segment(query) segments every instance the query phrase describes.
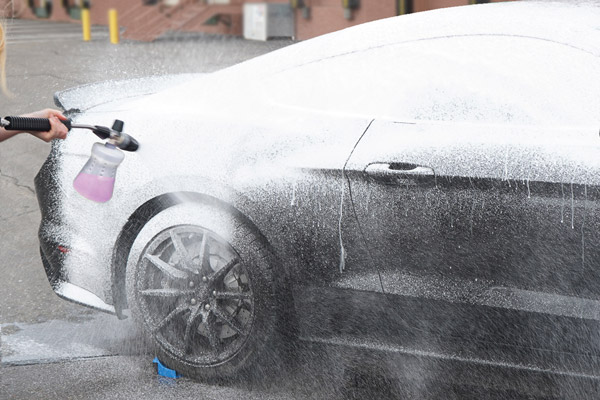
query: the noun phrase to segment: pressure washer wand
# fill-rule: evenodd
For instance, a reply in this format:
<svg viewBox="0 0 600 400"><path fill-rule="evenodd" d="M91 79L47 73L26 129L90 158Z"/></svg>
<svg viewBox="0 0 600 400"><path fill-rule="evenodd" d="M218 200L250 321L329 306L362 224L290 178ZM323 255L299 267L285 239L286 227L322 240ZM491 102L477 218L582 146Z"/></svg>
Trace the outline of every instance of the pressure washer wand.
<svg viewBox="0 0 600 400"><path fill-rule="evenodd" d="M109 140L117 147L123 150L133 152L138 149L139 143L131 136L123 132L123 122L119 120L114 121L112 128L103 126L79 124L74 123L69 119L60 121L69 129L89 129L102 140ZM13 130L43 132L49 131L51 128L50 122L48 118L37 118L8 116L0 119L0 126L8 130Z"/></svg>

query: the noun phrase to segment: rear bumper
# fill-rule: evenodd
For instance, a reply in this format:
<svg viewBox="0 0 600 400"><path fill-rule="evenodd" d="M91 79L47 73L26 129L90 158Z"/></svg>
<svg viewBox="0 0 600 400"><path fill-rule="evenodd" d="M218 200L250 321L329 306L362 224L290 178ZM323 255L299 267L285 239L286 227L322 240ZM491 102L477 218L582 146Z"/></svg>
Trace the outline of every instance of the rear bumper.
<svg viewBox="0 0 600 400"><path fill-rule="evenodd" d="M34 179L36 194L41 214L41 222L38 232L38 236L40 243L40 251L41 257L46 274L51 285L54 288L58 282L66 281L66 273L64 269L64 263L65 253L60 250L61 243L58 242L56 234L57 230L52 229L52 226L58 226L59 222L58 209L58 195L60 188L56 178L52 172L54 159L51 153Z"/></svg>
<svg viewBox="0 0 600 400"><path fill-rule="evenodd" d="M62 189L58 180L55 175L56 167L56 159L52 153L56 151L55 147L35 178L36 193L41 214L41 221L38 233L41 259L49 282L55 293L60 297L75 303L108 313L115 314L114 306L108 304L97 295L87 289L82 287L74 282L67 266L67 259L71 256L70 251L72 238L69 237L69 229L65 226L65 222L62 217L61 208Z"/></svg>
<svg viewBox="0 0 600 400"><path fill-rule="evenodd" d="M60 256L56 257L51 255L54 262L53 264L46 255L42 247L40 247L41 258L49 281L54 292L61 298L97 310L112 314L116 314L115 309L112 305L107 304L97 296L89 291L73 284L61 277L61 271L65 271L61 267Z"/></svg>

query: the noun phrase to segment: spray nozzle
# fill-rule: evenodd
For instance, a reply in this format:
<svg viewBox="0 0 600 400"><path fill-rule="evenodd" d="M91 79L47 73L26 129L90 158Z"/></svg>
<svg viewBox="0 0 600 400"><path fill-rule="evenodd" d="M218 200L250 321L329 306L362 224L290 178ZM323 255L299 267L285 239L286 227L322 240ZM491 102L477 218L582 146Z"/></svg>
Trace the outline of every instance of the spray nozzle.
<svg viewBox="0 0 600 400"><path fill-rule="evenodd" d="M73 128L89 129L102 140L108 140L117 147L123 150L133 152L139 148L139 144L136 139L126 133L122 132L124 124L122 120L115 120L111 129L105 126L93 125L71 124Z"/></svg>

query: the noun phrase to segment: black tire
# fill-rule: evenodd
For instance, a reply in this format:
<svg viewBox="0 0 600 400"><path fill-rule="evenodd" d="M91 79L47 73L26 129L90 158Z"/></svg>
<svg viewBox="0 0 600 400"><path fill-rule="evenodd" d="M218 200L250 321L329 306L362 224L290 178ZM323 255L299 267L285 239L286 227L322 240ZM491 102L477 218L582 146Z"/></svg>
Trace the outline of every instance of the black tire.
<svg viewBox="0 0 600 400"><path fill-rule="evenodd" d="M185 376L206 380L224 381L246 377L263 376L267 371L264 359L274 359L269 344L276 342L276 323L278 316L276 285L273 270L276 260L259 232L241 216L214 206L194 205L192 214L188 211L182 215L193 215L189 223L180 223L188 218L163 218L164 222L149 224L140 232L143 248L135 261L136 255L130 256L127 274L129 305L135 318L140 322L155 343L160 361Z"/></svg>

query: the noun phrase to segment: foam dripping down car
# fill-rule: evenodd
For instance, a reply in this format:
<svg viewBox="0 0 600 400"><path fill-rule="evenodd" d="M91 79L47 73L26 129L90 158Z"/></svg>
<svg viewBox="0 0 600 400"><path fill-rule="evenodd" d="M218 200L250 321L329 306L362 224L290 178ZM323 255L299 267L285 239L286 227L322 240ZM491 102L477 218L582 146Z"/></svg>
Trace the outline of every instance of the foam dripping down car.
<svg viewBox="0 0 600 400"><path fill-rule="evenodd" d="M523 385L541 395L556 394L541 374L551 374L554 380L577 380L577 387L598 384L600 344L599 212L600 190L600 7L590 4L514 2L443 9L372 22L300 43L214 73L193 77L150 94L137 90L158 80L108 84L128 88L130 96L94 103L92 90L81 88L57 95L58 101L78 123L109 123L118 117L143 145L121 163L112 200L100 205L76 194L71 184L90 153L91 138L76 134L54 145L35 182L42 212L40 238L42 258L53 289L64 298L123 317L133 313L158 346L161 361L180 372L201 378L232 378L265 366L278 339L295 340L423 359L444 380L483 364L487 370L502 370L493 384L508 388ZM461 374L465 379L482 384L478 374ZM516 374L520 379L499 379Z"/></svg>

